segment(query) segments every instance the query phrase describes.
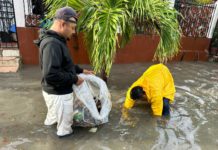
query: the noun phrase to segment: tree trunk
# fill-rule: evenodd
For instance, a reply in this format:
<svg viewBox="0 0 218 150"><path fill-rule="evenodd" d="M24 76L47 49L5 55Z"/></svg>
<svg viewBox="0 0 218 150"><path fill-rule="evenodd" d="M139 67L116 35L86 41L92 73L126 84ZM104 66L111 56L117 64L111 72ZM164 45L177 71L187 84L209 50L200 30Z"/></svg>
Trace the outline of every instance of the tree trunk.
<svg viewBox="0 0 218 150"><path fill-rule="evenodd" d="M101 77L107 84L107 78L108 80L105 70L106 69L102 69L101 73Z"/></svg>

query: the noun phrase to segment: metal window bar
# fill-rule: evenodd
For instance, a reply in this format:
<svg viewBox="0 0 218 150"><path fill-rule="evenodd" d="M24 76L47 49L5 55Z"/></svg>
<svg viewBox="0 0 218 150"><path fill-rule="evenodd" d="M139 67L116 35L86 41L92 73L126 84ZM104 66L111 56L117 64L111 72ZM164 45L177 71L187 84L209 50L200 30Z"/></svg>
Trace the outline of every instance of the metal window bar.
<svg viewBox="0 0 218 150"><path fill-rule="evenodd" d="M215 8L214 4L210 4L206 5L195 4L191 2L176 2L175 5L175 9L182 14L183 18L182 17L178 17L179 22L184 36L193 37L207 37L208 29L209 31L210 22L213 16L213 12Z"/></svg>
<svg viewBox="0 0 218 150"><path fill-rule="evenodd" d="M43 4L43 0L23 0L24 7L25 17L25 26L28 27L39 27L40 23L40 19L42 19L43 15L41 14L35 14L33 11L36 6L35 5L36 2L40 7L42 9ZM42 11L44 10L39 10Z"/></svg>
<svg viewBox="0 0 218 150"><path fill-rule="evenodd" d="M42 27L43 25L46 21L44 19L45 19L45 15L46 15L50 8L50 7L49 3L46 7L44 0L23 0L25 16L25 26L28 27ZM51 3L54 1L55 0L52 0ZM42 21L44 20L44 22Z"/></svg>
<svg viewBox="0 0 218 150"><path fill-rule="evenodd" d="M197 4L200 3L196 0L175 0L175 4L176 3L180 2L185 3ZM216 2L218 0L212 0L211 3L212 4Z"/></svg>
<svg viewBox="0 0 218 150"><path fill-rule="evenodd" d="M16 23L14 9L13 0L0 0L0 48L18 48L17 36L16 27ZM14 28L12 32L10 29L14 24ZM14 31L15 29L15 33Z"/></svg>
<svg viewBox="0 0 218 150"><path fill-rule="evenodd" d="M211 4L205 5L196 3L196 0L176 0L174 6L177 11L181 13L184 18L180 17L178 17L178 20L182 30L184 36L193 37L207 37L207 34L210 27L210 22L212 18L213 20L213 12L215 8L214 3L216 2L215 1ZM148 26L150 25L146 23L148 22L139 23L136 19L135 21L136 33L139 34L156 34L152 27Z"/></svg>

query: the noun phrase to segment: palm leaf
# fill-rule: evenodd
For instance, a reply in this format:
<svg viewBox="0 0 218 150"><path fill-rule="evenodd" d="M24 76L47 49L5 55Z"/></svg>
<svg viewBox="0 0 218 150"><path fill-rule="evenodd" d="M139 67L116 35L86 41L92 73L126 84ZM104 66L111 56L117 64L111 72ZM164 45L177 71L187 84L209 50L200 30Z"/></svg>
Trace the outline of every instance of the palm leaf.
<svg viewBox="0 0 218 150"><path fill-rule="evenodd" d="M79 14L79 18L78 22L77 27L78 32L83 32L84 36L87 46L90 59L95 71L98 72L102 71L102 68L108 76L109 74L115 57L117 45L119 48L119 45L123 46L130 40L133 33L135 29L134 23L138 21L145 28L153 29L155 33L160 36L160 41L155 54L154 58L162 62L166 61L174 56L178 51L179 44L181 33L177 19L178 12L174 9L170 9L168 2L160 0L45 0L46 4L49 4L51 9L47 17L52 18L55 13L57 9L65 6L69 6L75 9Z"/></svg>
<svg viewBox="0 0 218 150"><path fill-rule="evenodd" d="M160 41L158 45L157 49L155 53L154 59L160 61L160 62L164 62L171 58L178 53L179 49L179 45L181 36L181 32L177 18L178 12L174 9L170 9L169 5L170 3L166 1L158 0L130 0L130 6L133 19L140 22L140 24L144 25L143 29L144 28L148 27L153 29L160 37Z"/></svg>

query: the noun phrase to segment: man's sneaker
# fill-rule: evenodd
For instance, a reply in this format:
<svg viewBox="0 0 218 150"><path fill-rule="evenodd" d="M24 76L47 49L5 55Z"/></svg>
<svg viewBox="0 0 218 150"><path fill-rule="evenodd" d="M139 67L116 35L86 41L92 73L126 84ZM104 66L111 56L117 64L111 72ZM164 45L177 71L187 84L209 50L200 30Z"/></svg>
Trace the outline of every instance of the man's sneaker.
<svg viewBox="0 0 218 150"><path fill-rule="evenodd" d="M58 135L59 138L63 138L71 136L74 132L72 132L72 133L60 136Z"/></svg>

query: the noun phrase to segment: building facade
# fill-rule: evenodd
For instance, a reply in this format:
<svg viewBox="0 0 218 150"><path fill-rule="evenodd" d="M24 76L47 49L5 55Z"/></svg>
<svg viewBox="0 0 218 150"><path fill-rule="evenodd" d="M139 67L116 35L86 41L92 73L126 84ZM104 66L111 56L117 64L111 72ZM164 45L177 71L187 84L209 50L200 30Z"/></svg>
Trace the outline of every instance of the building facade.
<svg viewBox="0 0 218 150"><path fill-rule="evenodd" d="M0 0L0 66L0 72L4 72L17 71L21 64L29 64L36 65L39 63L38 58L38 48L33 44L33 40L38 39L38 31L42 25L40 21L44 18L47 8L43 5L42 0ZM171 7L174 7L183 15L184 19L178 18L183 32L183 36L181 40L181 51L173 60L177 61L186 60L207 60L208 55L207 53L216 23L218 16L218 11L217 2L212 4L203 6L191 4L181 0L182 1L169 0L171 3ZM147 62L152 61L154 53L159 41L159 37L143 34L136 34L128 44L123 48L118 50L116 56L115 63L124 63ZM69 43L69 46L72 57L76 63L85 64L89 64L89 59L84 42L82 33L74 35Z"/></svg>

